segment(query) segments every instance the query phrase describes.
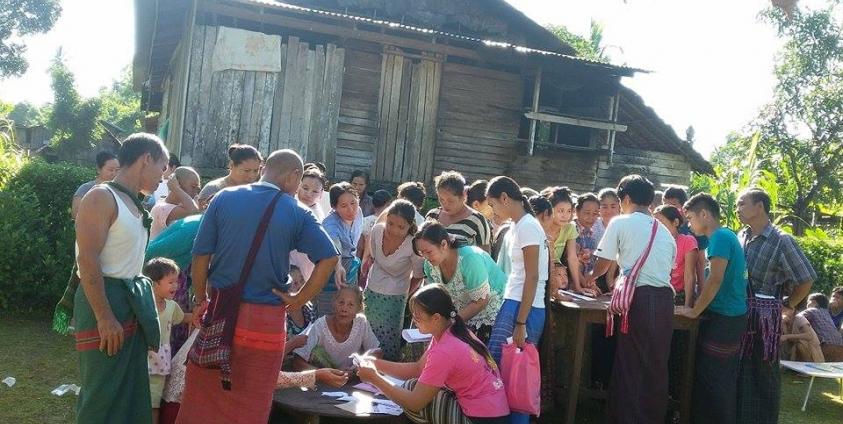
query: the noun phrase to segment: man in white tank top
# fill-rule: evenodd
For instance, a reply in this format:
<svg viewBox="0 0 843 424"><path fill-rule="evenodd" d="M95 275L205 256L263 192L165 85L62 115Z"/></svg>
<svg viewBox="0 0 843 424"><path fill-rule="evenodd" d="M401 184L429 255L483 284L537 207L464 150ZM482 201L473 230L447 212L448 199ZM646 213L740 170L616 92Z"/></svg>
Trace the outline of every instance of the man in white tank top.
<svg viewBox="0 0 843 424"><path fill-rule="evenodd" d="M77 261L82 290L76 292L74 303L74 316L76 327L76 346L80 356L81 391L77 403L77 422L105 422L148 423L152 421L146 350L158 348L160 338L154 301L148 279L140 278L151 221L141 205L138 194L148 195L155 190L167 165L168 151L159 138L151 134L137 133L124 140L118 155L121 168L112 182L94 187L82 201L76 220Z"/></svg>

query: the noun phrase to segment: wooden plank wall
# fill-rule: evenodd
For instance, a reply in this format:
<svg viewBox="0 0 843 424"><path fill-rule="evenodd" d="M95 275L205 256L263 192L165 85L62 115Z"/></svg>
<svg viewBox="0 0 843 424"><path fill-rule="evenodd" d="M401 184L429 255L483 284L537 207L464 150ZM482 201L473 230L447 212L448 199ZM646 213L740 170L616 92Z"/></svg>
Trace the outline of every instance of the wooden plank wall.
<svg viewBox="0 0 843 424"><path fill-rule="evenodd" d="M442 63L438 60L428 59L415 60L396 53L384 53L382 65L382 77L380 83L379 116L380 126L375 152L373 179L377 181L398 183L411 180L430 181L432 177L433 159L433 147L435 143Z"/></svg>
<svg viewBox="0 0 843 424"><path fill-rule="evenodd" d="M538 191L548 186L567 186L577 193L592 191L594 188L596 159L595 155L577 152L561 151L536 151L532 157L524 153L518 155L507 170L507 174L516 180L520 185L529 187Z"/></svg>
<svg viewBox="0 0 843 424"><path fill-rule="evenodd" d="M337 135L337 125L343 82L344 50L331 44L311 46L295 37L285 37L281 49L281 72L260 72L240 70L212 71L213 52L217 37L217 26L196 26L193 40L183 135L182 162L198 168L223 168L227 166L227 147L235 142L253 145L265 156L276 149L289 148L296 150L308 161L321 161L332 167Z"/></svg>
<svg viewBox="0 0 843 424"><path fill-rule="evenodd" d="M434 157L434 175L446 170L456 170L462 172L468 180L493 177L504 173L513 161L520 119L523 86L520 75L447 62L443 66L437 134Z"/></svg>
<svg viewBox="0 0 843 424"><path fill-rule="evenodd" d="M378 113L379 87L381 76L381 54L350 48L346 50L345 74L342 89L342 95L337 128L336 167L329 167L329 173L333 168L335 180L348 180L353 171L358 169L371 171L374 161L374 153L378 135Z"/></svg>
<svg viewBox="0 0 843 424"><path fill-rule="evenodd" d="M170 72L165 83L165 92L162 105L162 116L165 118L159 120L159 125L163 125L166 120L169 120L169 129L165 144L170 152L178 154L181 148L184 107L185 103L183 98L184 86L187 82L185 78L185 68L187 65L188 48L187 43L187 38L183 38L175 51L170 64Z"/></svg>
<svg viewBox="0 0 843 424"><path fill-rule="evenodd" d="M660 191L662 184L668 184L689 186L691 170L689 164L683 156L671 153L648 151L620 146L616 146L612 165L608 163L608 156L601 157L598 166L597 187L615 187L623 176L634 173L640 174L648 178L656 185L656 189Z"/></svg>

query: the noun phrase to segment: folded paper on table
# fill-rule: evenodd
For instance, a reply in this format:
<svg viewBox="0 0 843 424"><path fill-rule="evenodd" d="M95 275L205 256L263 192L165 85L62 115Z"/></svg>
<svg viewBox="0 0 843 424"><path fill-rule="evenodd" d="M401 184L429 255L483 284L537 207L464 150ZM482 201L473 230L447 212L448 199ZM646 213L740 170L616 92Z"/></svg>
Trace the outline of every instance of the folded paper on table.
<svg viewBox="0 0 843 424"><path fill-rule="evenodd" d="M432 336L429 334L422 333L417 329L412 328L408 329L403 329L402 334L403 339L409 343L426 342L430 341Z"/></svg>
<svg viewBox="0 0 843 424"><path fill-rule="evenodd" d="M324 396L340 398L347 396L347 393L343 392L322 392L323 397Z"/></svg>
<svg viewBox="0 0 843 424"><path fill-rule="evenodd" d="M367 416L373 414L384 414L398 416L402 414L404 410L394 402L390 400L380 399L374 399L371 395L360 393L354 393L351 401L341 404L335 406L358 416Z"/></svg>

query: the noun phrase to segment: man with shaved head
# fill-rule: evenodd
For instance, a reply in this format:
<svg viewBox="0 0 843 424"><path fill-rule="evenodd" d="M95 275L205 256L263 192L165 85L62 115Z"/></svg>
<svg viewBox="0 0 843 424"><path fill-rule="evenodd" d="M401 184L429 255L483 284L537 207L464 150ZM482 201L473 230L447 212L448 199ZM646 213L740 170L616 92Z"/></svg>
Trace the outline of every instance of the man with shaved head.
<svg viewBox="0 0 843 424"><path fill-rule="evenodd" d="M153 220L150 232L150 240L154 239L167 227L173 222L191 215L200 214L200 209L195 199L201 187L199 174L192 168L184 166L175 169L167 182L168 193L164 200L155 204L150 211Z"/></svg>
<svg viewBox="0 0 843 424"><path fill-rule="evenodd" d="M293 150L279 150L270 154L265 163L260 181L253 184L226 188L216 194L205 214L193 247L192 276L195 295L194 317L201 317L210 303L214 306L203 320L197 344L203 339L203 332L214 331L208 326L210 317L225 317L221 348L230 352L230 373L215 369L203 368L192 362L188 364L185 389L177 423L209 422L268 422L273 393L283 357L286 334L285 305L300 306L319 293L336 265L338 253L330 239L309 209L297 201L294 196L301 182L303 167L301 157ZM310 278L297 293L288 293L289 252L294 249L306 254L316 266ZM259 239L259 223L266 224L263 240ZM254 255L249 258L253 244L257 246Z"/></svg>

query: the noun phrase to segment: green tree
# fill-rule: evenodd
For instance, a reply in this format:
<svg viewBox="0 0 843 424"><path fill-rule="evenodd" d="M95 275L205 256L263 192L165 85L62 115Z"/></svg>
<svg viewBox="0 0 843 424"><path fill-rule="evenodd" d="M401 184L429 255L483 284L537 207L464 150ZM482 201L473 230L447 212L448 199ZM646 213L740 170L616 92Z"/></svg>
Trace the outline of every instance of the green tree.
<svg viewBox="0 0 843 424"><path fill-rule="evenodd" d="M788 183L792 183L794 189L787 205L793 218L794 232L800 235L811 221L813 210L821 203L840 203L843 199L843 165L843 52L843 24L839 20L843 13L839 0L830 0L826 8L815 10L797 10L788 17L781 10L773 8L763 13L765 18L775 26L784 43L778 57L775 71L777 79L773 100L765 107L754 125L763 136L759 150L767 161L766 167Z"/></svg>
<svg viewBox="0 0 843 424"><path fill-rule="evenodd" d="M46 121L43 109L36 106L28 102L19 102L13 106L12 110L8 113L7 118L15 122L16 125L27 126L32 126L42 124Z"/></svg>
<svg viewBox="0 0 843 424"><path fill-rule="evenodd" d="M10 103L6 103L1 100L0 101L0 118L7 118L8 120L8 115L11 113L15 106Z"/></svg>
<svg viewBox="0 0 843 424"><path fill-rule="evenodd" d="M53 135L51 143L54 147L71 153L90 148L94 140L98 140L101 135L101 129L98 125L97 121L100 114L101 105L100 98L82 99L75 87L75 79L73 74L67 67L59 50L50 69L52 81L51 85L54 95L54 100L47 124Z"/></svg>
<svg viewBox="0 0 843 424"><path fill-rule="evenodd" d="M110 87L101 89L98 96L101 102L100 119L108 122L117 126L123 130L128 134L142 130L142 119L144 115L141 110L140 105L140 94L134 91L132 87L132 79L131 66L126 66L121 73L120 77L112 83Z"/></svg>
<svg viewBox="0 0 843 424"><path fill-rule="evenodd" d="M559 38L560 40L569 45L576 51L578 56L589 59L604 62L610 62L610 58L606 52L607 48L612 46L603 46L603 25L593 19L590 23L590 32L587 38L573 33L564 26L560 25L548 25L546 28Z"/></svg>
<svg viewBox="0 0 843 424"><path fill-rule="evenodd" d="M22 75L28 69L28 64L23 56L26 51L26 46L20 42L21 37L34 34L47 32L53 27L61 12L60 0L1 0L0 5L0 78Z"/></svg>

